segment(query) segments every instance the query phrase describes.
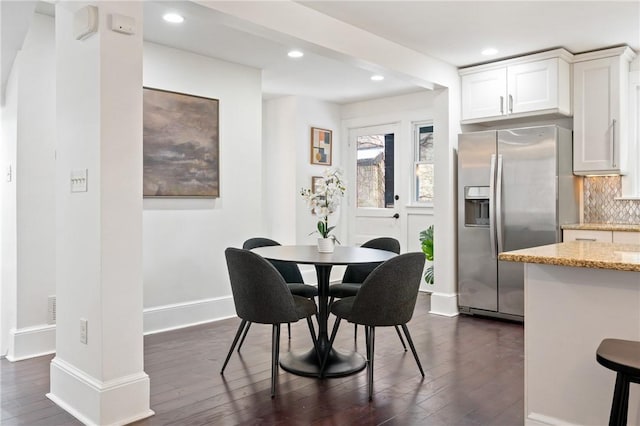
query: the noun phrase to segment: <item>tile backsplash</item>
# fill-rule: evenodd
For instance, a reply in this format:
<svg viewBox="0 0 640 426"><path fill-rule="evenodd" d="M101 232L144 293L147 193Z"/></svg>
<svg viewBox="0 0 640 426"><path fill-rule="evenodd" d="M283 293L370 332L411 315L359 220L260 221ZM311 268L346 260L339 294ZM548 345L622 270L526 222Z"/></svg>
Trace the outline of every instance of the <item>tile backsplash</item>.
<svg viewBox="0 0 640 426"><path fill-rule="evenodd" d="M636 224L640 223L640 200L616 200L615 198L621 196L621 180L619 176L604 176L600 177L585 177L583 182L584 200L584 212L583 223L607 223Z"/></svg>

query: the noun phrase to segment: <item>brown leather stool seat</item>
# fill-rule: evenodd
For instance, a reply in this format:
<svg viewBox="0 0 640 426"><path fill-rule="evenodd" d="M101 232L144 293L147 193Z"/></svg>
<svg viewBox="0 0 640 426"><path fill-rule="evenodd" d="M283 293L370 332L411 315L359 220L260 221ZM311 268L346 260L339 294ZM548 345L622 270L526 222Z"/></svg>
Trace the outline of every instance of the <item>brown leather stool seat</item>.
<svg viewBox="0 0 640 426"><path fill-rule="evenodd" d="M627 419L629 392L629 382L640 383L640 341L633 341L607 338L601 342L596 352L596 358L598 362L605 367L617 372L612 405L609 423L610 426L626 425Z"/></svg>

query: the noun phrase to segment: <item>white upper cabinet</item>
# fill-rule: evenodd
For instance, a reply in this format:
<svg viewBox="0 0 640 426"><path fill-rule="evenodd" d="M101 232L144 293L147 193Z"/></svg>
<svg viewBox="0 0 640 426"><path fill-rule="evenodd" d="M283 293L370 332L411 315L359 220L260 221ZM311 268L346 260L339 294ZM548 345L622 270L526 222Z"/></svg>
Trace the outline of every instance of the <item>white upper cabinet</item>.
<svg viewBox="0 0 640 426"><path fill-rule="evenodd" d="M576 55L573 67L574 146L574 174L582 175L615 174L625 173L627 169L628 133L628 86L629 64L635 55L627 46Z"/></svg>
<svg viewBox="0 0 640 426"><path fill-rule="evenodd" d="M506 95L507 77L506 67L492 70L482 71L462 76L462 116L463 120L490 117L495 117L503 115L505 110L504 104Z"/></svg>
<svg viewBox="0 0 640 426"><path fill-rule="evenodd" d="M570 82L570 63L572 55L563 48L508 60L466 68L460 70L462 89L462 124L474 123L545 114L562 115L571 115Z"/></svg>
<svg viewBox="0 0 640 426"><path fill-rule="evenodd" d="M508 114L514 114L532 112L559 108L560 104L559 89L559 83L560 75L559 71L560 61L558 58L532 62L507 67L508 97ZM566 66L566 87L569 88L569 64L565 62ZM569 96L567 96L563 110L569 113Z"/></svg>

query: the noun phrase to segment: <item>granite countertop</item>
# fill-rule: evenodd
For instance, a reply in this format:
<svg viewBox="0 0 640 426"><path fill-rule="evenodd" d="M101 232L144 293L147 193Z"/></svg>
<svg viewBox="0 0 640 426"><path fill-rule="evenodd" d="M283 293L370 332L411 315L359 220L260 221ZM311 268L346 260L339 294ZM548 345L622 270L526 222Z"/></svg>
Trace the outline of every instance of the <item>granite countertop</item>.
<svg viewBox="0 0 640 426"><path fill-rule="evenodd" d="M566 242L500 253L499 260L508 261L576 267L619 270L624 271L635 271L640 272L640 245L583 241Z"/></svg>
<svg viewBox="0 0 640 426"><path fill-rule="evenodd" d="M566 224L561 226L562 229L573 230L585 230L608 231L615 231L636 232L640 232L640 224L613 224L591 223L580 223L578 224Z"/></svg>

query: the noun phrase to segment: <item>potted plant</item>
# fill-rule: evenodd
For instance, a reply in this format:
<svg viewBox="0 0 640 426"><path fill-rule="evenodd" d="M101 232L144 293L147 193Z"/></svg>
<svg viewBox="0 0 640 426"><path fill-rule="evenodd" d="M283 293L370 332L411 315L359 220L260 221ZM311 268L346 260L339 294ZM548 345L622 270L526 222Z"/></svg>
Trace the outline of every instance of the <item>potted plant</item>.
<svg viewBox="0 0 640 426"><path fill-rule="evenodd" d="M313 189L309 188L305 188L301 189L301 195L306 201L312 213L318 217L317 230L310 234L317 233L322 237L318 239L318 250L321 252L333 252L335 242L340 243L335 236L330 233L336 226L329 226L329 216L336 211L346 190L340 169L329 168L325 172L323 176Z"/></svg>
<svg viewBox="0 0 640 426"><path fill-rule="evenodd" d="M421 249L425 256L428 261L432 262L434 258L433 233L434 227L435 226L431 225L427 229L420 232ZM434 284L434 275L433 264L430 264L427 268L424 275L425 282L428 284Z"/></svg>

